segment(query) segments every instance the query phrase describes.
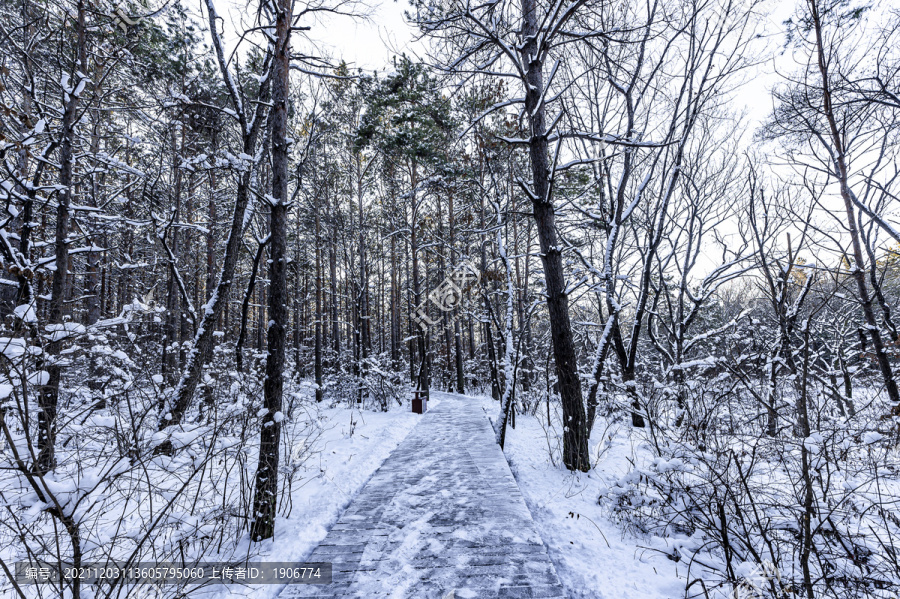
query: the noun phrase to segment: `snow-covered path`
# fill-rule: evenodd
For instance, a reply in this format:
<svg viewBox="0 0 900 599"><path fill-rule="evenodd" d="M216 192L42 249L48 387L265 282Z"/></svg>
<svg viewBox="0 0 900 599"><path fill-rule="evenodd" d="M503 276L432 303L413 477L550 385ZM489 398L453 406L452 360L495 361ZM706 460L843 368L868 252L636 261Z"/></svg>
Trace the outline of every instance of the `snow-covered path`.
<svg viewBox="0 0 900 599"><path fill-rule="evenodd" d="M473 598L561 598L566 596L521 494L478 400L455 395L432 393L439 401L382 465L307 560L334 563L332 585L291 585L279 597L283 598L312 597Z"/></svg>

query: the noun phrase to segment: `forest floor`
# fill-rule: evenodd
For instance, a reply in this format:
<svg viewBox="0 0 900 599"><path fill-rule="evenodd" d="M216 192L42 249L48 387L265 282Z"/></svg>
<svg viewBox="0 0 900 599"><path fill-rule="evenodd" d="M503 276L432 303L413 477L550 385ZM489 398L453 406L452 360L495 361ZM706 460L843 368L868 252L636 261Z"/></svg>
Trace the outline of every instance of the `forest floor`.
<svg viewBox="0 0 900 599"><path fill-rule="evenodd" d="M282 456L282 460L299 462L289 495L279 495L279 512L274 540L261 544L250 544L246 534L234 555L250 551L257 553L250 561L303 562L324 537L350 503L385 460L420 420L420 416L398 406L389 412L349 409L345 405L320 409L314 402L303 417L296 417L296 422L284 426L283 435L292 438L293 455ZM256 585L249 587L215 585L190 595L204 599L233 599L251 597L255 599L275 599L284 587L280 585ZM247 460L255 465L255 454Z"/></svg>
<svg viewBox="0 0 900 599"><path fill-rule="evenodd" d="M499 404L486 397L469 398L435 393L429 406L432 418L446 411L464 412L466 416L432 428L425 417L409 413L406 405L385 413L332 408L316 413L318 436L308 442L316 448L298 471L291 495L290 514L278 520L276 539L262 546L256 561L343 561L323 558L338 543L348 543L349 520L376 520L351 559L368 560L369 586L352 586L363 597L445 597L438 589L456 589L455 598L497 596L500 576L483 578L495 590L485 595L487 587L467 589L465 584L446 578L448 560L489 565L485 573L501 574L500 562L488 555L460 555L458 548L447 553L447 545L475 547L492 545L510 554L509 571L525 572L528 551L533 554L535 584L550 594L524 594L520 596L613 599L668 599L684 595L681 567L650 548L662 541L626 531L611 519L611 511L597 500L626 473L643 448L627 426L618 432L598 418L591 444L592 472L572 474L557 463L558 448L549 446L548 439L559 439L553 430L548 436L546 417L519 415L515 429L508 430L505 456L493 442L488 419L494 419ZM256 599L274 599L279 596L316 596L310 587L266 585L251 589L212 587L196 595L205 599L233 599L252 595ZM435 562L434 577L446 576L434 587L417 587L422 563L411 563L418 557ZM406 467L418 451L423 458L417 467ZM551 593L557 575L564 589L561 594ZM459 468L464 456L471 457L473 449L479 457ZM523 556L508 548L513 537ZM484 519L493 510L503 518ZM349 590L347 578L336 589ZM553 566L543 566L548 554Z"/></svg>
<svg viewBox="0 0 900 599"><path fill-rule="evenodd" d="M612 599L671 599L684 596L684 568L651 548L669 541L626 530L614 520L606 499L602 503L598 500L632 469L631 465L650 455L638 433L624 423L610 424L598 415L590 442L592 470L587 473L571 473L556 460L561 453L556 445L561 435L549 428L560 423L557 417L551 418L551 426L539 408L536 416L518 415L515 430L507 430L505 454L514 475L569 598ZM481 397L483 408L494 419L499 411L498 401Z"/></svg>

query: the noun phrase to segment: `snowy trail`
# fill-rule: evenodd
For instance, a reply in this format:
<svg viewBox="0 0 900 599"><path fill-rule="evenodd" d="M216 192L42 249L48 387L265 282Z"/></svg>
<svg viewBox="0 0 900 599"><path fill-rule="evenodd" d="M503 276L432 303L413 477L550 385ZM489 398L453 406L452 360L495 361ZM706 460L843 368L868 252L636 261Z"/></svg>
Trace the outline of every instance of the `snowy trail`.
<svg viewBox="0 0 900 599"><path fill-rule="evenodd" d="M279 598L319 597L466 598L563 598L564 592L522 496L478 400L456 395L433 393L434 398L441 400L387 459L307 560L334 563L334 577L331 585L294 585L285 588Z"/></svg>

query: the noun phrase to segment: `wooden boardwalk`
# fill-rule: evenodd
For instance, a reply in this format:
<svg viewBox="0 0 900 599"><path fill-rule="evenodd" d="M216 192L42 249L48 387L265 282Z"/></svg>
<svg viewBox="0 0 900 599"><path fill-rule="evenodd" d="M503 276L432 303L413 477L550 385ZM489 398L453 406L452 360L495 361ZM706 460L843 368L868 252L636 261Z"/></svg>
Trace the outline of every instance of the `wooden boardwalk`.
<svg viewBox="0 0 900 599"><path fill-rule="evenodd" d="M565 598L565 594L505 458L493 438L493 431L478 402L458 395L433 394L441 402L422 417L422 421L394 451L349 506L308 560L333 563L333 582L329 585L290 585L280 594L281 599L308 597L380 597L426 599L462 598Z"/></svg>

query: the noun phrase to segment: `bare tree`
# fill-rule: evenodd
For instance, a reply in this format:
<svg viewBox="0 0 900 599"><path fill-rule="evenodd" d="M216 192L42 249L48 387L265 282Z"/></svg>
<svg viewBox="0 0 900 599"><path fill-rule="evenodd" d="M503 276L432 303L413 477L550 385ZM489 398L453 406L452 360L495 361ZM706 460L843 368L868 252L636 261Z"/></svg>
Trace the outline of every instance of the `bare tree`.
<svg viewBox="0 0 900 599"><path fill-rule="evenodd" d="M259 96L253 104L247 97L243 89L238 86L225 58L223 45L218 28L219 17L211 0L206 0L209 32L221 75L227 89L235 118L239 124L242 158L238 158L235 165L237 185L234 207L221 270L215 292L206 303L180 379L175 389L172 404L160 417L160 429L180 423L194 396L205 362L210 354L215 327L229 294L240 252L241 240L246 224L252 186L255 182L256 165L260 159L257 143L260 131L267 117L267 98L270 82L265 78L259 90ZM268 72L272 59L271 50L266 52L263 70Z"/></svg>
<svg viewBox="0 0 900 599"><path fill-rule="evenodd" d="M835 90L842 59L848 57L842 43L858 17L854 12L845 13L839 3L807 0L796 27L797 42L808 57L808 62L795 80L775 94L779 103L768 129L769 135L784 139L787 145L799 141L809 145L812 156L793 150L789 156L793 162L803 164L811 160L818 170L837 183L842 201L843 215L835 210L830 213L843 223L850 241L853 264L851 268L866 327L889 398L896 408L900 403L900 394L875 312L869 283L866 279L867 266L857 210L862 211L899 239L885 220L860 201L853 189L854 165L854 152L864 151L866 122L871 112L865 108L860 111L854 103L842 102ZM857 162L865 159L858 156Z"/></svg>

